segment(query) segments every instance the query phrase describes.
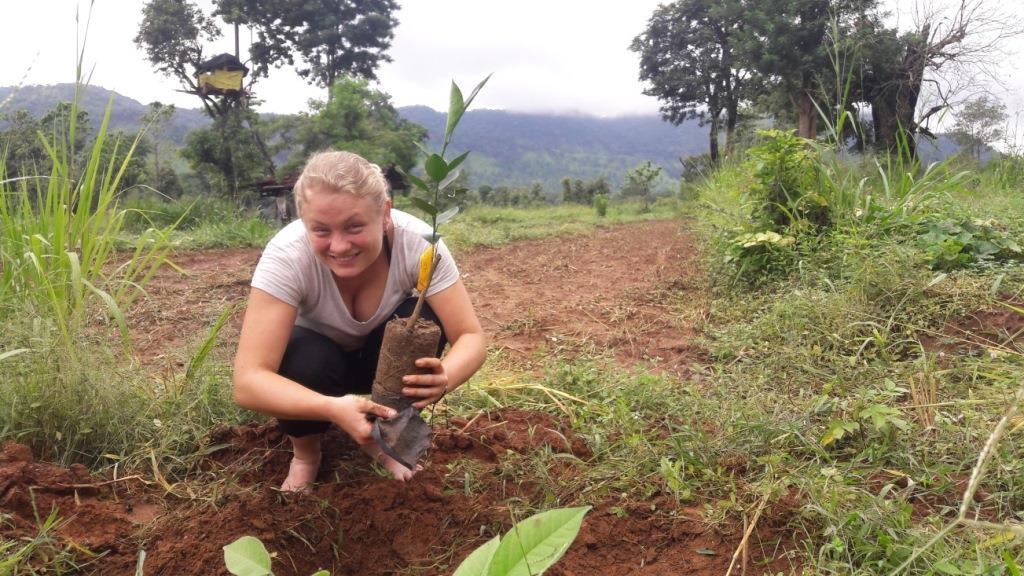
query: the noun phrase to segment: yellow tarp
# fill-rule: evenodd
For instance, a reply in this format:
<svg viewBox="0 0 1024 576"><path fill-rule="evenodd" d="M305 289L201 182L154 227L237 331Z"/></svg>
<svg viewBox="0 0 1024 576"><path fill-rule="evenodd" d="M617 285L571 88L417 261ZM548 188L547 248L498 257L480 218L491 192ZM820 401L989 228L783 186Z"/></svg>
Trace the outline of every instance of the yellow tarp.
<svg viewBox="0 0 1024 576"><path fill-rule="evenodd" d="M220 90L235 90L240 91L242 87L244 72L240 70L236 71L217 70L213 72L200 74L198 78L199 85Z"/></svg>

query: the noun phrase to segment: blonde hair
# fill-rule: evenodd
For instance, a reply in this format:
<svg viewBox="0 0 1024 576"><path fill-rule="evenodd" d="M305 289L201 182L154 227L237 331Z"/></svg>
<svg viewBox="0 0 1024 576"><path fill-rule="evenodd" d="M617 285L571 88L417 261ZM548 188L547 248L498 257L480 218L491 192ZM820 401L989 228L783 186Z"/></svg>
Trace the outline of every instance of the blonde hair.
<svg viewBox="0 0 1024 576"><path fill-rule="evenodd" d="M300 214L305 203L308 199L309 190L314 187L333 193L348 193L360 198L369 198L374 201L378 207L382 207L388 198L388 184L380 167L354 153L343 151L322 151L315 154L308 159L294 187L295 200Z"/></svg>

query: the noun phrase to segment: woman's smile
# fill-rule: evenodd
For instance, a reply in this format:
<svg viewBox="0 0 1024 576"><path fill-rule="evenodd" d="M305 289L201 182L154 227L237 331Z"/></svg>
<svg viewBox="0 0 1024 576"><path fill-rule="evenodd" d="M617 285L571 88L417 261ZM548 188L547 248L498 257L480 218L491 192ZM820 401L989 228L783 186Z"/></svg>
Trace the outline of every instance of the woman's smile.
<svg viewBox="0 0 1024 576"><path fill-rule="evenodd" d="M327 265L338 279L357 279L372 266L381 255L387 216L390 212L390 205L378 206L372 199L359 197L346 192L330 192L311 187L301 215L307 230L307 235L316 256Z"/></svg>

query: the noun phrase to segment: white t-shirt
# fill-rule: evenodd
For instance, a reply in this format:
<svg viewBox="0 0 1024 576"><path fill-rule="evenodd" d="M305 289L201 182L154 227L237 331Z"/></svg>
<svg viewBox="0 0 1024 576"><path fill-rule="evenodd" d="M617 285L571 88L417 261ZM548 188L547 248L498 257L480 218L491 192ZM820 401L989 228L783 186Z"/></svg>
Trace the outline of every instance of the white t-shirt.
<svg viewBox="0 0 1024 576"><path fill-rule="evenodd" d="M360 348L368 332L389 320L388 316L403 301L414 294L419 272L419 258L427 246L431 228L427 223L407 213L393 209L391 213L394 231L388 278L381 302L375 314L364 323L353 318L342 299L329 268L315 256L302 221L298 219L286 226L273 237L264 250L254 272L251 285L295 307L298 312L296 324L316 331L329 337L348 350ZM426 296L431 296L453 285L459 279L459 272L450 252L442 241L437 244L441 256Z"/></svg>

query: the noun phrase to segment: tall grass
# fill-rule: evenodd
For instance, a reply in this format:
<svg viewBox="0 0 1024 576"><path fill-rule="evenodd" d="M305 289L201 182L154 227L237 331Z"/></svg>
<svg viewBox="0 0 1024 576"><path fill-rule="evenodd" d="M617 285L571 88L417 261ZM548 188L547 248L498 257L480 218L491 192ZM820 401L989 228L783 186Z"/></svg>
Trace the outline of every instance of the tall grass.
<svg viewBox="0 0 1024 576"><path fill-rule="evenodd" d="M0 439L12 439L28 444L39 458L65 463L83 462L93 466L134 466L147 458L170 467L194 450L196 442L215 421L229 421L238 414L226 389L224 369L204 362L208 346L200 347L186 374L159 378L140 370L131 345L125 313L136 299L144 297L146 284L167 261L176 243L175 230L189 213L186 209L161 222L153 217L140 227L134 210L122 206L121 180L142 136L120 141L108 137L112 100L108 104L93 140L86 145L78 121L78 96L85 86L79 75L67 118L38 136L47 156L36 161L37 173L7 179L0 162L0 320L5 326L0 348Z"/></svg>
<svg viewBox="0 0 1024 576"><path fill-rule="evenodd" d="M80 167L72 144L76 138L78 107L73 101L66 132L57 131L49 138L39 135L48 152L49 175L0 180L0 246L5 262L2 279L5 296L18 301L29 315L46 319L56 331L65 352L73 358L77 341L90 318L90 306L98 300L127 339L123 310L140 293L140 288L164 262L169 248L166 239L167 230L149 229L139 235L128 254L117 253L125 214L116 207L118 185L138 140L127 144L130 148L120 163L114 160L103 166L102 158L104 146L113 146L115 159L122 142L108 143L106 139L112 99L91 149Z"/></svg>
<svg viewBox="0 0 1024 576"><path fill-rule="evenodd" d="M1004 187L991 185L1011 170L1002 165L996 175L968 171L951 161L923 167L886 159L839 163L826 153L818 160L826 177L831 225L816 228L794 221L781 232L795 239L783 265L761 275L758 282L733 283L734 268L719 264L727 259L730 235L754 222L753 206L740 191L750 184L752 169L733 165L710 180L702 194L701 230L711 245L709 269L718 292L707 343L716 360L711 387L744 390L742 403L789 406L773 424L781 437L799 436L804 441L790 446L776 442L788 480L804 497L795 525L805 537L806 562L814 574L999 574L1020 564L1020 550L999 534L1014 532L1024 494L1015 463L1024 455L1005 427L1004 411L1015 411L1020 400L1013 394L1024 374L1020 334L1005 334L1000 343L967 345L968 334L950 329L951 324L970 331L970 317L1023 294L1024 273L1018 263L970 261L949 273L933 271L918 241L920 224L930 220L999 219L1006 234L1020 241L1021 213L1004 209L1017 201ZM723 399L723 411L735 410L736 400ZM924 502L931 502L931 514L922 513ZM972 500L980 487L986 500ZM959 347L973 353L950 353Z"/></svg>

